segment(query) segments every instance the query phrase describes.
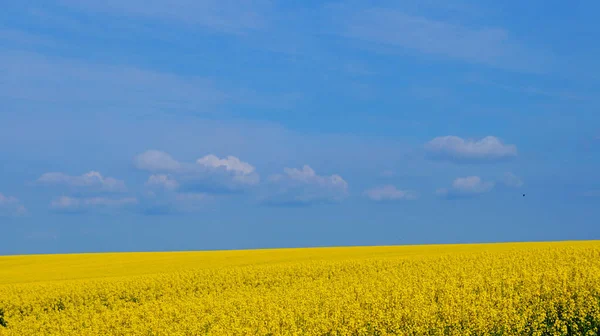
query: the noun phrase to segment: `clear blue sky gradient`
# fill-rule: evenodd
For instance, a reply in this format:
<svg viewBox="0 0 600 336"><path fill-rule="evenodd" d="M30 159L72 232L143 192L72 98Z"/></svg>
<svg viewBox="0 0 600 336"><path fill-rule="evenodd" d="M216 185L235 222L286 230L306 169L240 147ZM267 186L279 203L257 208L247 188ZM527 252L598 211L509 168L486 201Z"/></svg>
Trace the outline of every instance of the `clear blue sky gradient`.
<svg viewBox="0 0 600 336"><path fill-rule="evenodd" d="M226 1L222 0L124 1L61 0L2 3L0 24L0 254L262 248L281 247L600 239L600 24L597 19L600 3L592 1L384 1L374 8L361 1ZM215 156L209 165L195 162L208 155ZM97 171L103 179L83 175ZM160 151L162 155L150 157L147 151Z"/></svg>

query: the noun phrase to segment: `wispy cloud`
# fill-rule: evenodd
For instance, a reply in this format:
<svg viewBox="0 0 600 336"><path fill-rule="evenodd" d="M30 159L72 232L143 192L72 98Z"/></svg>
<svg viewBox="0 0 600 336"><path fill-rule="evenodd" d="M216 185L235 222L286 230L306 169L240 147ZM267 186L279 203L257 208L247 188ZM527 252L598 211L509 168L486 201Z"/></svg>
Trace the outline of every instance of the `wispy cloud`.
<svg viewBox="0 0 600 336"><path fill-rule="evenodd" d="M336 174L328 176L319 176L309 165L304 165L302 169L292 168L285 168L283 174L277 174L269 177L267 185L267 195L260 198L263 204L275 206L305 206L320 203L328 203L339 202L348 196L348 183L340 176Z"/></svg>
<svg viewBox="0 0 600 336"><path fill-rule="evenodd" d="M382 177L388 178L393 177L397 174L394 170L388 169L381 172L380 175Z"/></svg>
<svg viewBox="0 0 600 336"><path fill-rule="evenodd" d="M260 92L252 88L240 86L228 79L178 73L132 65L101 63L82 59L62 57L35 52L8 49L0 52L0 72L2 76L0 83L0 98L12 106L46 111L59 108L82 113L98 111L105 113L137 115L162 114L217 115L231 107L250 106L279 110L293 108L303 97L302 93L282 91Z"/></svg>
<svg viewBox="0 0 600 336"><path fill-rule="evenodd" d="M265 28L268 24L268 13L272 6L270 1L263 0L253 1L211 0L175 0L167 2L159 1L148 1L132 0L128 1L108 0L99 2L90 0L61 0L61 3L75 9L96 13L103 13L118 16L123 16L171 23L169 24L203 27L215 31L227 33L240 34L249 30L255 30Z"/></svg>
<svg viewBox="0 0 600 336"><path fill-rule="evenodd" d="M498 81L494 81L484 77L473 74L467 76L466 81L471 84L480 85L484 85L500 89L505 91L517 93L531 96L535 96L549 98L554 98L572 101L584 101L589 100L590 96L586 93L569 91L561 89L541 88L534 85L520 85L513 83L509 84L505 84Z"/></svg>
<svg viewBox="0 0 600 336"><path fill-rule="evenodd" d="M407 190L398 190L395 186L391 185L384 185L367 190L365 193L366 196L373 201L378 202L387 202L405 200L414 200L418 198L418 196L415 192Z"/></svg>
<svg viewBox="0 0 600 336"><path fill-rule="evenodd" d="M214 199L213 195L205 192L195 192L181 191L179 183L172 174L154 174L149 177L145 184L146 190L142 199L141 212L147 215L164 215L180 213L190 213L200 211L206 208L207 202Z"/></svg>
<svg viewBox="0 0 600 336"><path fill-rule="evenodd" d="M150 176L144 186L154 189L155 188L169 190L176 190L179 186L179 184L172 176L164 174L158 174Z"/></svg>
<svg viewBox="0 0 600 336"><path fill-rule="evenodd" d="M104 177L100 172L94 171L89 172L79 176L73 176L59 172L54 172L44 173L35 183L39 185L52 186L65 186L70 188L73 190L85 190L95 192L123 192L127 191L124 181L109 177Z"/></svg>
<svg viewBox="0 0 600 336"><path fill-rule="evenodd" d="M341 30L341 35L368 43L381 45L390 48L398 48L402 50L410 50L424 54L439 56L457 60L513 70L538 72L546 69L551 55L534 49L518 41L505 29L500 27L470 26L433 19L423 16L414 15L392 8L352 8L341 6L336 6L332 14Z"/></svg>
<svg viewBox="0 0 600 336"><path fill-rule="evenodd" d="M166 215L197 212L205 209L209 201L213 200L215 196L205 192L181 190L180 185L173 174L154 174L149 177L145 184L145 189L144 196L141 200L140 211L146 215Z"/></svg>
<svg viewBox="0 0 600 336"><path fill-rule="evenodd" d="M37 230L29 232L25 237L26 239L36 241L42 241L55 240L59 239L59 234L50 229L48 230Z"/></svg>
<svg viewBox="0 0 600 336"><path fill-rule="evenodd" d="M590 190L583 192L583 196L585 197L594 198L600 198L600 189L594 189Z"/></svg>
<svg viewBox="0 0 600 336"><path fill-rule="evenodd" d="M342 71L343 71L351 75L358 76L370 76L378 74L367 67L366 65L358 62L346 62L346 63L340 66Z"/></svg>
<svg viewBox="0 0 600 336"><path fill-rule="evenodd" d="M193 192L181 192L171 189L164 189L157 191L151 191L145 194L145 197L141 201L140 209L143 214L148 215L167 215L178 214L193 213L205 210L210 203L214 199L213 195L207 193Z"/></svg>
<svg viewBox="0 0 600 336"><path fill-rule="evenodd" d="M1 193L0 194L0 217L4 217L9 216L9 217L16 216L21 216L26 214L27 210L20 200L13 196L7 196Z"/></svg>
<svg viewBox="0 0 600 336"><path fill-rule="evenodd" d="M457 136L443 136L437 137L426 143L424 147L431 158L459 162L493 162L512 158L517 156L517 147L512 144L504 144L499 138L492 136L487 136L479 140L469 139L466 140Z"/></svg>
<svg viewBox="0 0 600 336"><path fill-rule="evenodd" d="M118 111L160 111L166 109L194 110L199 113L212 111L200 109L227 102L230 97L222 90L217 88L209 79L191 76L182 76L134 67L90 63L77 60L45 56L37 53L21 52L0 52L0 71L3 75L3 79L0 83L0 98L8 101L27 102L28 106L35 103L42 104L45 108L67 106L71 109L75 108L87 109L118 108Z"/></svg>
<svg viewBox="0 0 600 336"><path fill-rule="evenodd" d="M138 169L153 172L177 172L182 170L182 164L176 160L169 154L165 152L157 150L149 150L145 152L138 155L134 158L134 164Z"/></svg>
<svg viewBox="0 0 600 336"><path fill-rule="evenodd" d="M491 181L485 181L478 176L469 176L457 178L453 182L451 188L442 188L437 190L436 193L440 197L452 199L459 198L464 198L473 197L490 191L495 187L495 183Z"/></svg>
<svg viewBox="0 0 600 336"><path fill-rule="evenodd" d="M503 184L509 187L515 188L519 188L523 186L524 183L522 179L519 177L510 172L508 172L504 174L502 181Z"/></svg>
<svg viewBox="0 0 600 336"><path fill-rule="evenodd" d="M28 33L20 30L8 29L0 29L0 41L10 44L18 46L51 46L56 45L56 42L49 38L44 37L37 35Z"/></svg>
<svg viewBox="0 0 600 336"><path fill-rule="evenodd" d="M53 199L50 205L51 210L58 212L71 213L79 213L99 210L104 211L108 210L112 211L132 206L138 204L138 200L132 197L122 198L109 198L103 197L83 198L79 198L64 196Z"/></svg>

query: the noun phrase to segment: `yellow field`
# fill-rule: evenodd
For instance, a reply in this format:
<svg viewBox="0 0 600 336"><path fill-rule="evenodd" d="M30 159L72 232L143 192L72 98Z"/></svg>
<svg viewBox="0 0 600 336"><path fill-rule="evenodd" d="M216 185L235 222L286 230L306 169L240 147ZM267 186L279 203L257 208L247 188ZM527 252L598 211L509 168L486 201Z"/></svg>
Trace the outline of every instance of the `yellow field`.
<svg viewBox="0 0 600 336"><path fill-rule="evenodd" d="M580 242L492 244L293 249L242 251L14 256L0 257L0 335L367 335L600 335L600 241Z"/></svg>

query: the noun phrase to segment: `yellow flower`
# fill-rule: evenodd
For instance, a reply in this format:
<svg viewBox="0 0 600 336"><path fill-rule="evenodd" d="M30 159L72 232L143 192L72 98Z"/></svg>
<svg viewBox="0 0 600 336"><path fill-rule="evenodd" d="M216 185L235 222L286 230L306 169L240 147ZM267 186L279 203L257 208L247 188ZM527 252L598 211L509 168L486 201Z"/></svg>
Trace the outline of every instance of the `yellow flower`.
<svg viewBox="0 0 600 336"><path fill-rule="evenodd" d="M600 241L585 242L418 246L291 249L244 251L161 253L133 253L0 257L0 335L375 335L556 335L565 334L596 335L600 324Z"/></svg>

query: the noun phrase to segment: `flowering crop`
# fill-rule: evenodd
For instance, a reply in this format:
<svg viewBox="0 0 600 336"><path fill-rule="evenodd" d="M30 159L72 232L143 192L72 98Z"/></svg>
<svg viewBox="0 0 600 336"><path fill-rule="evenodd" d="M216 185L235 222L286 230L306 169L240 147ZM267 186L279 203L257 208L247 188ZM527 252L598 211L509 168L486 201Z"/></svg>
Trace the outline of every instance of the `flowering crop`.
<svg viewBox="0 0 600 336"><path fill-rule="evenodd" d="M600 241L578 242L333 248L203 252L90 254L0 257L0 335L352 335L600 335Z"/></svg>

